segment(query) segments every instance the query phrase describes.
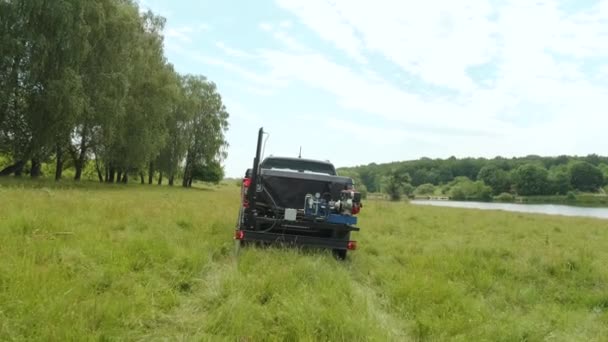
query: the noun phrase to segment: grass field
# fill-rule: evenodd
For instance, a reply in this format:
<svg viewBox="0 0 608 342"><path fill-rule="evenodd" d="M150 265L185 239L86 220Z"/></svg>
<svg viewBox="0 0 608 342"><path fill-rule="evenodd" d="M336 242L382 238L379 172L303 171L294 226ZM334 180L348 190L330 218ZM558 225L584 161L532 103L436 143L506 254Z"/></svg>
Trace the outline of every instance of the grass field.
<svg viewBox="0 0 608 342"><path fill-rule="evenodd" d="M604 341L608 338L608 221L430 207L368 200L360 216L361 232L354 234L360 247L345 263L334 260L329 253L288 249L245 249L236 257L232 238L238 203L238 188L233 185L218 188L184 189L153 186L51 185L2 181L0 188L0 340L224 340L257 341L266 340L397 341L422 340L493 341Z"/></svg>

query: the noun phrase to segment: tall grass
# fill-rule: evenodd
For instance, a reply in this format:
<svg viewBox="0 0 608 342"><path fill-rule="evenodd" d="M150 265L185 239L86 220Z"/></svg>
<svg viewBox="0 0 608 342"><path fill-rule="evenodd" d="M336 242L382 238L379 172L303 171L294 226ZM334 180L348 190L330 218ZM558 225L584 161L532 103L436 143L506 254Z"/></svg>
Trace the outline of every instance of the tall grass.
<svg viewBox="0 0 608 342"><path fill-rule="evenodd" d="M603 341L608 334L608 221L420 206L369 200L360 216L361 232L354 234L361 249L350 254L346 262L335 261L328 252L273 248L268 249L246 248L236 256L232 235L238 203L238 187L187 189L152 186L51 185L2 181L0 188L0 340L116 340L193 340L402 340Z"/></svg>

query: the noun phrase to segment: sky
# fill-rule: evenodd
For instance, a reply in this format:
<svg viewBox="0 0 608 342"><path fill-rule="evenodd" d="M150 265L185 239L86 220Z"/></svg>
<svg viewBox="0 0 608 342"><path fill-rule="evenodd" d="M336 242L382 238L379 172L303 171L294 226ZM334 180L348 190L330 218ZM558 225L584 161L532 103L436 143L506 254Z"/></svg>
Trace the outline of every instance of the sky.
<svg viewBox="0 0 608 342"><path fill-rule="evenodd" d="M477 157L574 154L608 154L608 0L512 1L503 0L419 1L381 0L262 0L250 1L140 0L140 6L166 17L165 48L167 57L179 73L204 75L216 84L230 114L230 125L227 135L229 146L225 169L227 177L239 177L252 165L259 126L270 132L264 154L296 157L302 146L302 157L332 161L337 167L416 159L420 158Z"/></svg>

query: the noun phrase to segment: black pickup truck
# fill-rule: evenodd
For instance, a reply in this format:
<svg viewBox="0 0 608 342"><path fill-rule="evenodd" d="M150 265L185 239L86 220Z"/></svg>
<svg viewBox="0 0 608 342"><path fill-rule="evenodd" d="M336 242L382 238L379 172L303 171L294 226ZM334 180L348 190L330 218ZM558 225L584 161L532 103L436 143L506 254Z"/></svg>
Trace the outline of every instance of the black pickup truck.
<svg viewBox="0 0 608 342"><path fill-rule="evenodd" d="M338 176L334 166L328 162L298 158L269 157L260 162L261 147L264 130L260 128L258 138L257 149L252 168L247 170L241 186L241 202L235 236L241 246L250 242L265 243L281 243L289 245L331 249L336 257L344 260L348 250L354 250L358 247L356 241L351 240L351 232L360 230L356 227L357 219L356 215L362 209L361 197L354 187L352 178Z"/></svg>

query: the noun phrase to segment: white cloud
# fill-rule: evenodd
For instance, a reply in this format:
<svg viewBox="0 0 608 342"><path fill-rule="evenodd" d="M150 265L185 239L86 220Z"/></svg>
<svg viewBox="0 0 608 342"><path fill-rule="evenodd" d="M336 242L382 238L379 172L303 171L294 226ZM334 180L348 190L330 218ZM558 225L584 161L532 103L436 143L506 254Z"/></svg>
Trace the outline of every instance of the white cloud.
<svg viewBox="0 0 608 342"><path fill-rule="evenodd" d="M216 42L216 47L217 47L224 52L227 56L239 58L254 58L254 54L241 50L226 46L227 45L222 42Z"/></svg>
<svg viewBox="0 0 608 342"><path fill-rule="evenodd" d="M350 143L370 144L379 147L385 147L398 146L408 141L413 141L417 143L434 144L437 142L435 137L422 132L418 132L401 128L397 128L378 126L373 126L360 124L351 120L335 118L329 118L326 123L327 127L339 132L343 131L348 133Z"/></svg>
<svg viewBox="0 0 608 342"><path fill-rule="evenodd" d="M290 29L292 26L292 22L288 20L284 20L279 23L279 26L284 29Z"/></svg>
<svg viewBox="0 0 608 342"><path fill-rule="evenodd" d="M410 2L380 0L373 3L361 0L294 1L276 0L280 6L296 15L302 23L351 57L380 54L407 73L416 75L429 84L455 89L460 94L449 101L442 100L439 93L429 93L429 97L423 100L405 89L384 81L368 70L354 71L330 61L318 54L298 56L272 51L265 55L275 74L295 78L335 95L338 102L348 109L364 111L387 119L410 123L430 123L456 128L469 126L490 133L518 134L532 139L536 137L565 135L582 122L594 122L608 125L607 119L602 112L608 101L608 84L592 84L581 69L578 58L605 58L608 54L608 1L600 2L595 8L572 15L562 12L555 2L512 2L495 7L487 0ZM467 68L484 64L495 69L489 88L479 86L467 72ZM570 59L561 59L552 53L565 54ZM555 131L537 131L543 125ZM604 66L598 69L605 71L608 60L604 59ZM579 120L569 120L575 114Z"/></svg>
<svg viewBox="0 0 608 342"><path fill-rule="evenodd" d="M273 33L273 37L284 45L284 46L293 51L304 52L309 51L309 49L302 44L300 43L287 33L280 31L278 31Z"/></svg>
<svg viewBox="0 0 608 342"><path fill-rule="evenodd" d="M291 12L323 39L331 42L350 56L382 55L409 73L417 75L429 83L454 89L466 93L476 91L476 85L466 72L468 67L489 63L501 62L501 76L510 78L505 83L521 85L525 79L549 76L556 78L572 76L573 72L556 63L547 52L552 51L577 57L590 56L608 56L608 44L604 44L608 36L608 1L600 2L595 9L566 17L553 1L535 2L513 2L496 7L486 0L408 2L404 1L380 0L373 2L361 0L276 0L281 7ZM563 75L568 70L571 75Z"/></svg>
<svg viewBox="0 0 608 342"><path fill-rule="evenodd" d="M169 42L166 45L167 49L174 53L182 56L190 60L198 63L202 63L208 66L217 67L235 74L247 81L252 85L265 87L265 89L273 88L284 87L288 84L287 80L277 78L252 71L245 67L238 64L229 62L221 58L213 57L200 53L191 49L185 48L179 44ZM257 57L251 54L251 58L257 58ZM237 51L242 52L239 50L234 50Z"/></svg>
<svg viewBox="0 0 608 342"><path fill-rule="evenodd" d="M267 68L271 70L272 77L288 80L298 80L312 87L321 89L335 96L338 103L346 109L359 111L388 120L409 124L423 125L454 132L461 131L469 132L476 129L498 135L505 124L486 116L485 113L468 113L466 107L439 100L431 102L422 99L378 78L373 74L369 78L370 73L358 73L345 66L339 65L318 54L294 54L277 51L266 50L261 52L261 58L265 61Z"/></svg>
<svg viewBox="0 0 608 342"><path fill-rule="evenodd" d="M265 22L263 22L259 24L259 28L264 31L269 32L273 30L273 25L269 23Z"/></svg>
<svg viewBox="0 0 608 342"><path fill-rule="evenodd" d="M209 25L203 23L198 25L190 26L169 27L164 31L164 36L169 39L174 39L179 41L182 43L191 43L194 37L198 35L202 32L210 29Z"/></svg>
<svg viewBox="0 0 608 342"><path fill-rule="evenodd" d="M314 31L322 38L334 44L340 49L347 53L350 57L359 62L363 63L366 61L361 52L362 43L355 33L355 30L344 19L338 9L335 5L323 0L278 0L277 3L282 7L293 12L299 17L302 22Z"/></svg>
<svg viewBox="0 0 608 342"><path fill-rule="evenodd" d="M166 29L165 34L164 34L166 38L175 39L176 39L184 43L188 43L192 42L192 38L191 35L196 31L191 27L180 27L178 28L170 28Z"/></svg>
<svg viewBox="0 0 608 342"><path fill-rule="evenodd" d="M200 54L192 54L190 57L194 60L203 63L207 65L220 67L237 74L249 81L256 84L271 87L282 87L289 83L285 80L282 80L253 72L239 65L225 61L219 58L211 57Z"/></svg>

